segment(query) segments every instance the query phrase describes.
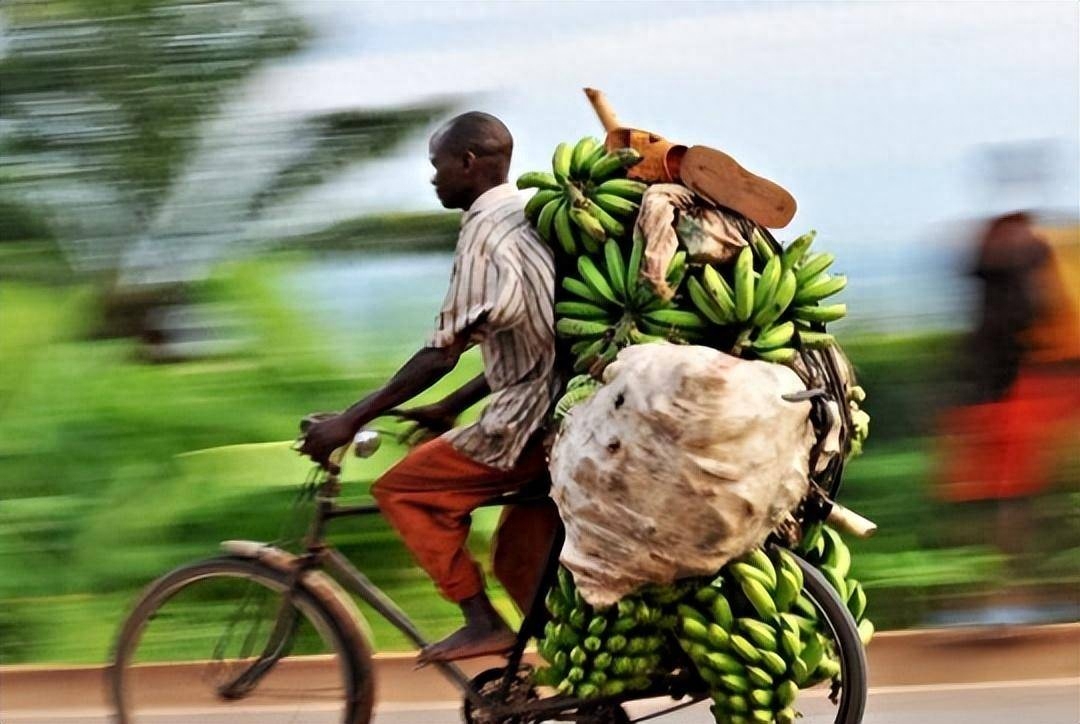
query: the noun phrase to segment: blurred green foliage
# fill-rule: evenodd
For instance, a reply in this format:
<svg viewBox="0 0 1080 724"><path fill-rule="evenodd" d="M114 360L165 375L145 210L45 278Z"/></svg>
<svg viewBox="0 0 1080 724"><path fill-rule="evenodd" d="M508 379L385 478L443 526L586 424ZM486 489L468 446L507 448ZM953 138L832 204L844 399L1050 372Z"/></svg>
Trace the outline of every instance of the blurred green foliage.
<svg viewBox="0 0 1080 724"><path fill-rule="evenodd" d="M307 511L291 512L296 492L310 466L287 448L299 416L314 409L336 409L382 381L404 358L401 346L366 345L361 369L345 369L323 342L324 330L301 315L279 281L303 258L290 255L227 266L197 290L199 300L243 303L251 342L238 352L181 364L149 365L139 361L134 341L86 339L95 317L91 287L8 282L0 290L0 500L0 660L101 662L117 624L139 588L173 565L215 553L218 541L229 538L278 539ZM949 383L947 368L939 364L950 340L930 335L910 338L859 338L846 344L861 373L874 426L867 454L850 466L841 500L880 523L878 536L854 543L854 573L870 592L872 617L885 628L920 624L928 613L957 599L974 598L1007 582L1061 593L1076 585L1080 544L1076 494L1061 488L1037 501L1041 523L1036 561L1020 576L987 540L992 511L962 518L971 540L957 542L949 532L958 512L932 500L934 401ZM438 596L381 518L342 521L331 538L433 636L456 625L458 613ZM367 484L405 452L389 438L375 458L348 464L346 496L363 499ZM424 398L434 397L477 373L480 362L472 352L452 375ZM476 519L473 541L482 558L498 511L486 509ZM380 648L405 648L401 636L372 616ZM513 606L500 595L498 604L509 613Z"/></svg>

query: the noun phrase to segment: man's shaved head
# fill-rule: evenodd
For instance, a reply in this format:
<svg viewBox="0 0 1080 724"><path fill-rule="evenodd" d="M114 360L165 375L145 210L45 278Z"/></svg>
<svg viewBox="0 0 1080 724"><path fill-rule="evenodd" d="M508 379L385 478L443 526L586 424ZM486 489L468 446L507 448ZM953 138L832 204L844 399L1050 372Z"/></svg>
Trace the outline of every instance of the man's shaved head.
<svg viewBox="0 0 1080 724"><path fill-rule="evenodd" d="M506 182L513 149L513 140L508 128L497 118L484 112L472 111L455 117L444 124L432 135L429 144L429 155L436 172L432 181L441 202L448 208L467 209L477 197L489 189Z"/></svg>
<svg viewBox="0 0 1080 724"><path fill-rule="evenodd" d="M471 152L478 157L495 156L504 156L508 163L513 151L513 139L505 125L496 117L480 111L472 111L454 117L441 126L432 137L431 142L433 148L437 146L455 155Z"/></svg>

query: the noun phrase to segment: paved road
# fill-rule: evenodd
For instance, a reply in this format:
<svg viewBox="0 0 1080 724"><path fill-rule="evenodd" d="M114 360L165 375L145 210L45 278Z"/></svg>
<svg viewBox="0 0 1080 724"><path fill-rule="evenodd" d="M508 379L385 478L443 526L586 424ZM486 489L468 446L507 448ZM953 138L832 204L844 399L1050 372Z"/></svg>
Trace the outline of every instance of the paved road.
<svg viewBox="0 0 1080 724"><path fill-rule="evenodd" d="M1080 679L1045 680L897 687L872 688L865 723L870 724L930 724L940 722L952 724L1077 724L1080 720ZM210 716L203 710L171 710L150 718L146 724L331 724L333 716L324 712L265 709L257 710L238 708L225 714ZM387 705L378 712L375 724L455 724L460 721L457 704L450 702ZM51 713L47 711L0 715L3 724L106 724L108 718L101 712L78 713L69 710ZM662 724L704 724L713 720L703 705L652 720ZM806 717L800 720L805 724L816 724L830 721L826 712L829 705L822 697L806 697L802 704ZM631 713L641 717L656 710L647 702L638 705Z"/></svg>

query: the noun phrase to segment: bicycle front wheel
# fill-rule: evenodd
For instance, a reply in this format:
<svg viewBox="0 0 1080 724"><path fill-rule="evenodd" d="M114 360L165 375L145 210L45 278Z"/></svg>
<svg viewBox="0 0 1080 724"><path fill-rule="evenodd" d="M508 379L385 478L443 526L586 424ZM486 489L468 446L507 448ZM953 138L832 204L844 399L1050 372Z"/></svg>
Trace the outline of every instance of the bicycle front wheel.
<svg viewBox="0 0 1080 724"><path fill-rule="evenodd" d="M123 724L149 724L180 715L208 724L254 721L270 723L298 721L340 724L368 724L374 699L368 646L356 640L355 628L303 585L290 588L290 575L252 559L219 558L180 567L154 582L144 593L120 630L109 672L114 721Z"/></svg>

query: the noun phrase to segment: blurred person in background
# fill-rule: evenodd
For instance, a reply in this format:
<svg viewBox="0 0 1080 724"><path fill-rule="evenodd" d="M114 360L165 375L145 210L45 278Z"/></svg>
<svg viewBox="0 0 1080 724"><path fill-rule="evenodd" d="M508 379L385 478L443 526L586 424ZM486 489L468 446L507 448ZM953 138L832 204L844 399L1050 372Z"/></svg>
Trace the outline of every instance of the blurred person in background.
<svg viewBox="0 0 1080 724"><path fill-rule="evenodd" d="M969 399L946 415L947 445L939 494L946 502L993 508L993 543L1010 557L1013 568L1023 574L1038 525L1031 506L1031 497L1050 489L1060 453L1076 454L1080 419L1080 224L1046 230L1037 230L1029 213L1013 212L991 220L978 237L971 272L980 286L976 325L966 344L964 370ZM990 610L991 623L1007 623L1010 615Z"/></svg>
<svg viewBox="0 0 1080 724"><path fill-rule="evenodd" d="M554 260L549 248L532 229L523 214L524 200L507 178L514 143L503 122L487 114L472 111L450 120L432 136L429 147L435 174L432 182L443 207L464 210L448 293L431 338L383 387L344 411L314 424L305 434L301 451L324 464L332 451L347 444L368 421L391 412L434 434L443 433L416 447L376 482L371 490L385 516L446 598L460 605L466 625L420 652L421 663L502 653L512 647L516 637L487 598L481 570L465 548L473 509L498 496L521 488L546 474L545 421L560 385L555 371L554 310ZM499 525L493 553L494 572L523 610L531 599L548 553L556 519L553 506L548 500L535 506L507 506ZM431 387L456 366L462 352L479 343L485 372L436 404L401 411L394 409ZM490 400L476 423L452 430L459 413L491 394Z"/></svg>

